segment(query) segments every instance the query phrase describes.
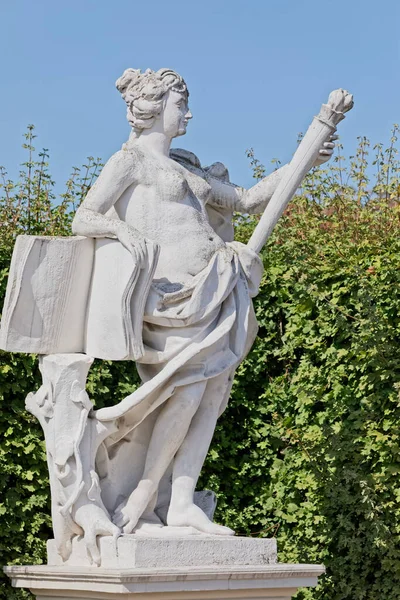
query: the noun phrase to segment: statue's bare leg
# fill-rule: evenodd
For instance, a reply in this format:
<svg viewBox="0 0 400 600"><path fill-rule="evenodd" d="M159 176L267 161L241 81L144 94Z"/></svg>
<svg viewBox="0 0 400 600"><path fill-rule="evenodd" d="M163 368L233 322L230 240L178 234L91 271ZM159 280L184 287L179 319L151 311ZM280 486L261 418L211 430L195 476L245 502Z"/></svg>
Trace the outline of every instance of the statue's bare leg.
<svg viewBox="0 0 400 600"><path fill-rule="evenodd" d="M134 529L156 491L159 483L163 475L186 435L193 417L197 410L202 399L207 382L202 381L178 388L162 409L155 423L147 453L143 475L138 485L126 502L118 506L114 514L113 520L116 525L123 528L124 533L130 533Z"/></svg>
<svg viewBox="0 0 400 600"><path fill-rule="evenodd" d="M226 527L213 523L198 506L194 505L193 498L196 484L213 436L222 400L225 396L226 387L229 383L230 373L225 373L209 381L200 405L191 423L188 433L174 459L173 477L171 501L167 517L167 524L171 526L191 526L205 533L220 535L233 535L234 531Z"/></svg>

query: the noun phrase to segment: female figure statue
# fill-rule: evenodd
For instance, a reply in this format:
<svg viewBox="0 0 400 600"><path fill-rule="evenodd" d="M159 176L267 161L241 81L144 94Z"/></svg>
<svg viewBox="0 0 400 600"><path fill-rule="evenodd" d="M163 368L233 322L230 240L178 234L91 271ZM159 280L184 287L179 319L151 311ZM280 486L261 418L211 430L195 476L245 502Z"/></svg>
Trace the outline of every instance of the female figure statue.
<svg viewBox="0 0 400 600"><path fill-rule="evenodd" d="M196 483L210 444L218 417L226 406L235 369L251 347L257 331L251 297L256 295L262 271L260 259L251 249L233 240L232 216L234 211L245 213L259 213L263 211L282 177L285 166L247 190L229 183L226 168L219 163L204 169L193 153L170 150L172 139L184 135L192 115L188 107L188 91L184 80L172 70L162 69L156 72L127 69L116 84L126 103L128 120L132 128L129 140L107 163L76 214L73 224L74 234L97 238L106 237L117 239L130 251L136 265L145 268L149 243L159 247L159 256L151 288L146 301L143 329L144 354L136 362L143 384L120 404L95 412L98 421L116 420L119 430L105 441L103 454L113 495L108 505L114 523L126 533L133 532L141 520L161 524L154 510L160 500L162 482L172 468L172 486L166 522L169 526L188 526L209 534L233 534L232 530L212 522L193 501ZM318 163L328 160L334 151L332 139L321 147ZM132 478L126 473L136 471Z"/></svg>

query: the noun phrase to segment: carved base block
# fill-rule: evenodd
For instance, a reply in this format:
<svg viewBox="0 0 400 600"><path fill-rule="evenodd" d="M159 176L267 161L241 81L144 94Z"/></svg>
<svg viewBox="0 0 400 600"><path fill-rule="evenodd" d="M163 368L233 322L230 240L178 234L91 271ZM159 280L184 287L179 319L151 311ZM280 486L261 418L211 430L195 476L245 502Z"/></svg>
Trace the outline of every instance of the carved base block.
<svg viewBox="0 0 400 600"><path fill-rule="evenodd" d="M124 535L115 540L111 537L105 537L99 538L99 545L102 568L130 568L186 568L211 565L215 566L260 566L277 563L276 539L197 535L182 535L181 528L160 528L160 535L142 537L138 535ZM58 553L53 539L48 541L48 564L53 566L78 567L91 566L83 538L74 538L72 545L72 552L70 557L64 564Z"/></svg>
<svg viewBox="0 0 400 600"><path fill-rule="evenodd" d="M12 586L29 588L38 600L214 600L245 600L249 599L290 600L300 587L314 587L317 583L317 579L325 569L319 565L305 565L275 564L263 566L242 566L228 567L218 566L162 569L117 569L41 566L23 566L6 567L5 572L12 580Z"/></svg>

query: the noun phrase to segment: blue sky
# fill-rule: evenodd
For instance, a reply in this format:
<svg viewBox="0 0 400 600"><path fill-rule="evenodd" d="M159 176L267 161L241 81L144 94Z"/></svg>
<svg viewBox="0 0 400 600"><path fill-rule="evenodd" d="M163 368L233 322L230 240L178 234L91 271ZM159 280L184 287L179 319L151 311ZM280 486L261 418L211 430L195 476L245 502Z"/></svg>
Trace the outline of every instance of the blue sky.
<svg viewBox="0 0 400 600"><path fill-rule="evenodd" d="M332 89L342 87L349 89L355 96L355 108L340 126L340 133L348 155L354 151L357 135L367 135L373 143L388 140L392 123L400 121L400 0L202 0L197 2L176 0L65 0L0 0L1 33L0 40L1 71L0 162L14 176L24 155L21 149L22 135L28 123L35 124L38 136L36 146L50 148L52 173L60 190L73 165L80 165L89 154L106 159L119 148L129 134L124 104L114 86L115 81L125 68L174 68L188 83L193 116L187 135L174 144L194 151L205 165L218 160L228 165L233 182L247 186L253 183L244 150L252 145L258 158L267 164L275 157L287 162L296 147L297 134L305 129Z"/></svg>

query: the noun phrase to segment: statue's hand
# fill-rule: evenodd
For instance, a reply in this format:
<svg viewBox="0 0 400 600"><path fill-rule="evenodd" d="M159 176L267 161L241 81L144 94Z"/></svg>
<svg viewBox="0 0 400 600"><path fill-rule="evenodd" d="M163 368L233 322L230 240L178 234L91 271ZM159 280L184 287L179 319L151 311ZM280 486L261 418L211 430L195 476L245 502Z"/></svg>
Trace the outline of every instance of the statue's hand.
<svg viewBox="0 0 400 600"><path fill-rule="evenodd" d="M139 231L129 226L125 223L121 223L121 226L117 233L117 238L121 243L132 255L139 267L143 267L145 263L147 255L146 239Z"/></svg>
<svg viewBox="0 0 400 600"><path fill-rule="evenodd" d="M331 135L328 141L323 144L319 151L318 156L314 163L313 167L319 166L330 160L334 152L335 145L334 141L339 137L336 135Z"/></svg>

